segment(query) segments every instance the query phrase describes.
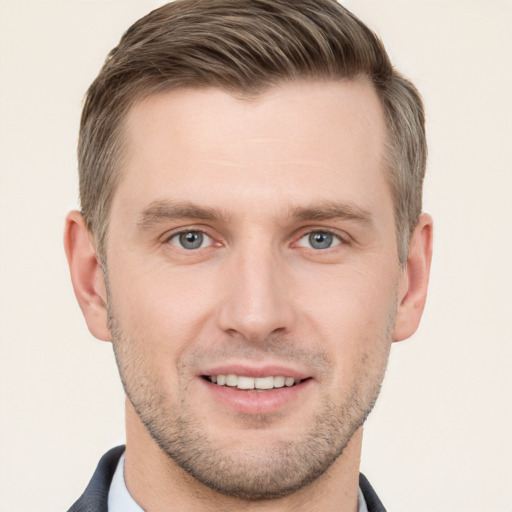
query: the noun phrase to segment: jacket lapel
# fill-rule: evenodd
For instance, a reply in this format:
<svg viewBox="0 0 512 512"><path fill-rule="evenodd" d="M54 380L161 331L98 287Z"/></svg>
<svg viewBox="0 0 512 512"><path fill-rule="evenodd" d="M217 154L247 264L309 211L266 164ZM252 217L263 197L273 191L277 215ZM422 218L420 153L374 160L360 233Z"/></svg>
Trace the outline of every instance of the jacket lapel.
<svg viewBox="0 0 512 512"><path fill-rule="evenodd" d="M101 458L90 482L82 495L71 507L67 512L108 512L108 494L111 482L119 460L126 446L119 446L110 450Z"/></svg>

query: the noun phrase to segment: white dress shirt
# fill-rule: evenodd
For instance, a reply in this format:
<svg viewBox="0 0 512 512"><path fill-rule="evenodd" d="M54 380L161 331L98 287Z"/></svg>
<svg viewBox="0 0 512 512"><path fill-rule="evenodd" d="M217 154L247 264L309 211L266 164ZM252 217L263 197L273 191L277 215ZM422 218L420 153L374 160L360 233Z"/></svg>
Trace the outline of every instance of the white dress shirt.
<svg viewBox="0 0 512 512"><path fill-rule="evenodd" d="M117 465L109 491L108 498L108 512L145 512L136 502L130 494L126 486L124 478L124 466L125 454L123 453Z"/></svg>

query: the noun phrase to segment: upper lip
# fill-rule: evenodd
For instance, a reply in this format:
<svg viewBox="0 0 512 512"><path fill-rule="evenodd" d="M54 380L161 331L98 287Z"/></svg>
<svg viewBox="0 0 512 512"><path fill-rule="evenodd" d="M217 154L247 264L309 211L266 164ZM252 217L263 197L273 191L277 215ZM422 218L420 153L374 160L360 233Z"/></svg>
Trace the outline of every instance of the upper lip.
<svg viewBox="0 0 512 512"><path fill-rule="evenodd" d="M200 376L208 376L227 375L231 374L239 376L243 376L257 378L257 377L278 376L291 377L297 380L303 380L312 376L295 368L283 365L277 365L273 364L267 365L252 365L240 363L241 364L224 364L211 367L200 372Z"/></svg>

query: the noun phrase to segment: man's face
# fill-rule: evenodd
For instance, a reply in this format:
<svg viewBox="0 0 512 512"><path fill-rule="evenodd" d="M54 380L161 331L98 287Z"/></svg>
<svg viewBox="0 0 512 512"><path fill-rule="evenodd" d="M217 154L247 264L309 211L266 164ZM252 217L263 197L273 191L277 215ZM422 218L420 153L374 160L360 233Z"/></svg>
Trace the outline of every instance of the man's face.
<svg viewBox="0 0 512 512"><path fill-rule="evenodd" d="M335 461L368 414L379 392L392 339L398 291L403 276L398 262L393 206L384 168L385 123L379 101L371 86L364 81L288 83L255 99L241 100L216 89L180 90L150 97L133 107L126 124L126 159L112 205L107 250L109 305L114 346L126 393L149 433L171 459L208 486L228 494L256 499L287 494L318 477Z"/></svg>

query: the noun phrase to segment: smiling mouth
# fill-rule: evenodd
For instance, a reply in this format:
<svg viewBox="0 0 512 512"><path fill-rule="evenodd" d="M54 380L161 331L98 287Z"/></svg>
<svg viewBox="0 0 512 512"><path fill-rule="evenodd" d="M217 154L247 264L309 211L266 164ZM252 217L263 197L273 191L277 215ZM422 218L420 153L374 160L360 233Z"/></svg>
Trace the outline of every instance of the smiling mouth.
<svg viewBox="0 0 512 512"><path fill-rule="evenodd" d="M286 387L292 387L308 379L296 379L292 377L278 376L252 377L240 376L233 374L219 374L221 375L205 376L202 377L210 382L220 386L226 386L239 389L240 390L247 390L266 391Z"/></svg>

